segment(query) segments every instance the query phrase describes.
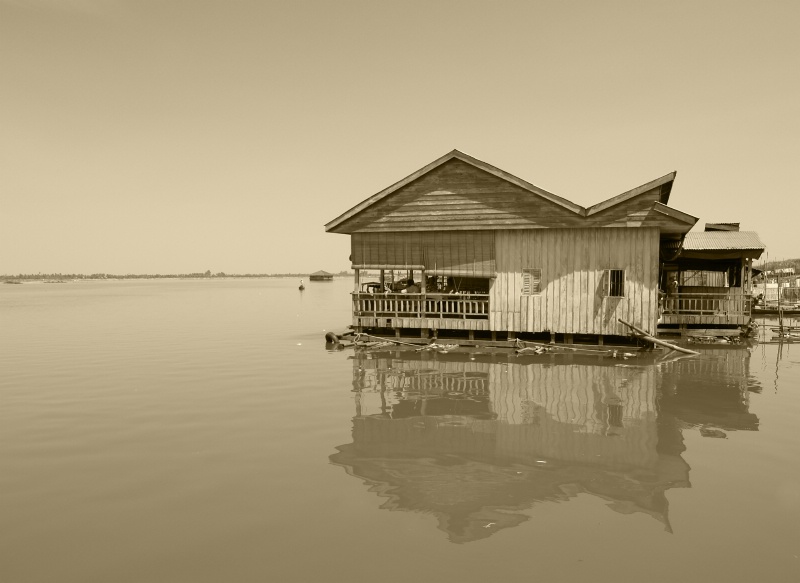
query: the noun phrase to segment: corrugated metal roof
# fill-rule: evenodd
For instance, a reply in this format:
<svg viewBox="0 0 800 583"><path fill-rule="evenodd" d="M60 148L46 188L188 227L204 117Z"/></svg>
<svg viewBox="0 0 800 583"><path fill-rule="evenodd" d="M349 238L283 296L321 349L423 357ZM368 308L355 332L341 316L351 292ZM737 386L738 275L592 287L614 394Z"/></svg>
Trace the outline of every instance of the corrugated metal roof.
<svg viewBox="0 0 800 583"><path fill-rule="evenodd" d="M714 250L764 250L766 247L755 232L745 231L708 231L706 232L690 232L686 234L683 244L683 249L689 251Z"/></svg>

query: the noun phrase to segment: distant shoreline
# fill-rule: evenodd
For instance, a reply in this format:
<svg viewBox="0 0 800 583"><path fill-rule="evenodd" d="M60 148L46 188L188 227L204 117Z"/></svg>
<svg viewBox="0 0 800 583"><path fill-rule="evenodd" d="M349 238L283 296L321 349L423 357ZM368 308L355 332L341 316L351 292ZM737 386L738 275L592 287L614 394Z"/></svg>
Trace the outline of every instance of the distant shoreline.
<svg viewBox="0 0 800 583"><path fill-rule="evenodd" d="M128 274L124 275L96 274L89 275L77 274L16 275L0 275L0 283L67 283L77 281L131 280L188 279L208 280L227 279L254 279L277 278L290 278L309 279L309 273L254 274L198 274L192 273L190 274L171 274L167 275L155 274ZM353 273L342 272L331 275L335 278L346 277L353 277Z"/></svg>

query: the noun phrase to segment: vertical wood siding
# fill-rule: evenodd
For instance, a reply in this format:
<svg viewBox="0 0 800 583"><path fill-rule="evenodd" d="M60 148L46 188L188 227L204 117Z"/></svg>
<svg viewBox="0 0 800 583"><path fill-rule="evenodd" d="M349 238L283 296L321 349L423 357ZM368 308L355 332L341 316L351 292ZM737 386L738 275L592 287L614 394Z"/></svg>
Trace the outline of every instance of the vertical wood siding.
<svg viewBox="0 0 800 583"><path fill-rule="evenodd" d="M619 317L648 331L655 331L657 321L659 232L657 228L588 228L584 229L554 229L504 230L495 232L496 279L490 291L490 328L500 331L539 332L586 334L626 335L629 330L618 322ZM603 297L603 272L607 269L625 269L625 298ZM522 295L522 271L526 268L542 268L542 293L534 295Z"/></svg>

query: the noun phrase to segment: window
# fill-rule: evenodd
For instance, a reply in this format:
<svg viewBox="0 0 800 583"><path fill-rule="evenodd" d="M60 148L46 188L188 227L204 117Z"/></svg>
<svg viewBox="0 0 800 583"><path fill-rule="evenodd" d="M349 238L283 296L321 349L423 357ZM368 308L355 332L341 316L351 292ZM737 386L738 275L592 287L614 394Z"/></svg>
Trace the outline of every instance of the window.
<svg viewBox="0 0 800 583"><path fill-rule="evenodd" d="M541 269L537 268L530 268L528 269L523 269L523 284L522 295L532 295L541 293Z"/></svg>
<svg viewBox="0 0 800 583"><path fill-rule="evenodd" d="M606 297L625 297L625 270L617 269L609 269L604 271L604 289Z"/></svg>

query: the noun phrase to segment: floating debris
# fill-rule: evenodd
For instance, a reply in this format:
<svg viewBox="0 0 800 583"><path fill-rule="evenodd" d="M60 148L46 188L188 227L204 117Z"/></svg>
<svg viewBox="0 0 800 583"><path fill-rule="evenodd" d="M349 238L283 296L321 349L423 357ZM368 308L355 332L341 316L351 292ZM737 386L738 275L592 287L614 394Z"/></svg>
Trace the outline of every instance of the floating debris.
<svg viewBox="0 0 800 583"><path fill-rule="evenodd" d="M422 347L417 349L417 352L424 351L429 351L431 350L442 353L446 353L459 347L459 344L439 344L434 341Z"/></svg>
<svg viewBox="0 0 800 583"><path fill-rule="evenodd" d="M741 344L741 337L737 336L721 336L699 335L691 335L686 338L689 343L708 344Z"/></svg>
<svg viewBox="0 0 800 583"><path fill-rule="evenodd" d="M518 355L523 354L541 354L546 353L551 351L547 347L539 346L528 346L524 347L515 349L515 353Z"/></svg>

